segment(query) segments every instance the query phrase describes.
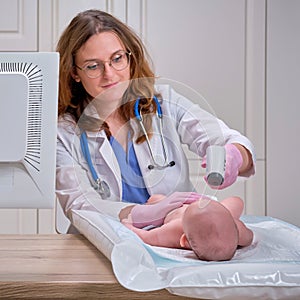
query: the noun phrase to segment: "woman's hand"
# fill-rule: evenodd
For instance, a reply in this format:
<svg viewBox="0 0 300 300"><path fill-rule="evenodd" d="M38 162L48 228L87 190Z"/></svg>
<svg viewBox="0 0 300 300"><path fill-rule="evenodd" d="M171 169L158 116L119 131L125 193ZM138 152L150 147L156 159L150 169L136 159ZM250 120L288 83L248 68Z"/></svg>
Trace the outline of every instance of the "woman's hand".
<svg viewBox="0 0 300 300"><path fill-rule="evenodd" d="M209 186L213 189L223 189L231 185L236 181L238 176L240 172L240 170L243 165L243 157L239 149L236 145L232 144L227 144L225 145L226 159L225 167L224 182L219 186ZM205 168L206 166L206 158L204 158L202 163L201 166ZM207 183L207 179L205 175L204 179Z"/></svg>
<svg viewBox="0 0 300 300"><path fill-rule="evenodd" d="M137 205L133 208L131 212L132 220L133 225L139 228L142 228L148 225L159 226L163 224L164 219L169 212L175 209L180 207L184 204L188 204L198 200L202 196L194 192L175 192L155 203L147 205Z"/></svg>

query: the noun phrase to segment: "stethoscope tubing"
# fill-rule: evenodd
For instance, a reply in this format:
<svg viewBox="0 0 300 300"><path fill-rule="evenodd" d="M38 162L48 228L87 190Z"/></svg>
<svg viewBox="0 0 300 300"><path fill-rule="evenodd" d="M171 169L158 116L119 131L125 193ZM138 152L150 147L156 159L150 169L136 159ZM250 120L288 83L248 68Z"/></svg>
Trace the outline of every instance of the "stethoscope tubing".
<svg viewBox="0 0 300 300"><path fill-rule="evenodd" d="M84 130L81 134L80 139L80 143L81 147L84 157L87 162L92 175L94 181L97 182L98 178L97 172L96 172L91 159L90 152L88 146L87 136L85 131Z"/></svg>
<svg viewBox="0 0 300 300"><path fill-rule="evenodd" d="M143 121L141 113L140 114L139 108L140 98L139 98L135 101L134 110L135 116L139 121ZM163 117L161 106L156 96L154 94L153 99L155 101L157 110L157 116L161 119L162 119L162 115Z"/></svg>

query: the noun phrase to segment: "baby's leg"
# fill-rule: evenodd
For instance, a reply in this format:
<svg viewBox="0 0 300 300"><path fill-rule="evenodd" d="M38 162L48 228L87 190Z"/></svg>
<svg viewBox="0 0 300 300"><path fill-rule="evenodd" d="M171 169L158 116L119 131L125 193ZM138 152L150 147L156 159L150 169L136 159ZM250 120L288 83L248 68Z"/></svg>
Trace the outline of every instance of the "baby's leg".
<svg viewBox="0 0 300 300"><path fill-rule="evenodd" d="M228 197L219 202L228 209L232 215L234 219L239 219L243 212L244 208L244 202L241 198L237 197Z"/></svg>

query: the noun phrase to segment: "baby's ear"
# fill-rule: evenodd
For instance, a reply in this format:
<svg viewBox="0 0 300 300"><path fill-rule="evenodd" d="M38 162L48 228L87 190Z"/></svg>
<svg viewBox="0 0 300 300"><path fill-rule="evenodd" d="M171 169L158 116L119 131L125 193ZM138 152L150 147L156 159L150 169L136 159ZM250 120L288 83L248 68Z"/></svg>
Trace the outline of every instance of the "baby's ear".
<svg viewBox="0 0 300 300"><path fill-rule="evenodd" d="M180 239L180 245L182 248L191 249L191 247L189 243L185 234L186 233L183 233Z"/></svg>

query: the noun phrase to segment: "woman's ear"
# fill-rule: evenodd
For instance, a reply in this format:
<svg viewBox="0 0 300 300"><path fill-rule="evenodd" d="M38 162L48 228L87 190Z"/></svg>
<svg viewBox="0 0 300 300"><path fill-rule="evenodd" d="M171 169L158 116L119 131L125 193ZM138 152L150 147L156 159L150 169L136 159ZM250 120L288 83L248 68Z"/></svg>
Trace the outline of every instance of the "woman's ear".
<svg viewBox="0 0 300 300"><path fill-rule="evenodd" d="M75 70L75 67L73 67L71 73L72 78L77 82L80 82L81 81L79 76L78 75Z"/></svg>
<svg viewBox="0 0 300 300"><path fill-rule="evenodd" d="M183 233L180 239L180 245L182 248L191 249L191 247L189 243L185 234L186 233Z"/></svg>
<svg viewBox="0 0 300 300"><path fill-rule="evenodd" d="M73 78L76 82L80 82L80 80L79 76L74 76Z"/></svg>

